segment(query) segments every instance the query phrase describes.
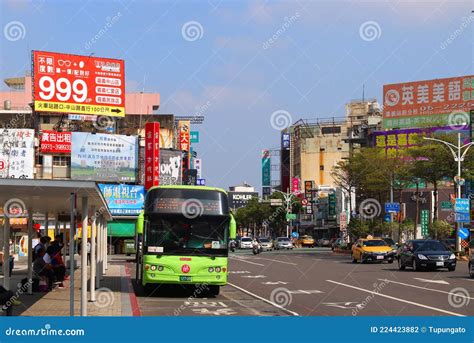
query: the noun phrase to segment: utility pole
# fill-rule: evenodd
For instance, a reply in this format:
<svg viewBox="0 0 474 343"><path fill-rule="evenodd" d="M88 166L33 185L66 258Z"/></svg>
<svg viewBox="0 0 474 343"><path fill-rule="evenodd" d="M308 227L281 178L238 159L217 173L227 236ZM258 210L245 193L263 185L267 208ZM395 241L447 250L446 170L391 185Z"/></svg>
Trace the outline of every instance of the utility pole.
<svg viewBox="0 0 474 343"><path fill-rule="evenodd" d="M291 213L291 205L294 194L289 191L289 189L288 188L286 193L285 193L281 191L277 190L274 191L277 192L283 195L285 203L286 209L286 223L287 221L286 230L286 237L289 237L290 233L289 235L290 220L287 215Z"/></svg>
<svg viewBox="0 0 474 343"><path fill-rule="evenodd" d="M453 157L455 162L457 162L457 174L455 180L457 180L457 198L462 198L461 189L461 163L463 162L466 155L469 149L474 143L474 142L466 143L468 144L461 145L461 133L458 133L458 137L457 146L449 142L442 140L433 138L425 137L422 139L438 142L443 144L448 147ZM456 251L461 251L461 240L458 234L459 224L460 223L456 222L456 233L455 231L456 239Z"/></svg>

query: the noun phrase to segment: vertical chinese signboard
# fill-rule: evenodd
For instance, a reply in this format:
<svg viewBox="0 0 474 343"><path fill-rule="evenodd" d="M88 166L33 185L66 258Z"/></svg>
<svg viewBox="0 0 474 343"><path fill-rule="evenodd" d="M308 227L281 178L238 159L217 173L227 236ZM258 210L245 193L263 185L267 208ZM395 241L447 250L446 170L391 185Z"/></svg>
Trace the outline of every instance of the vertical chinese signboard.
<svg viewBox="0 0 474 343"><path fill-rule="evenodd" d="M40 142L40 149L42 153L71 153L71 132L59 132L48 130L43 130L41 134Z"/></svg>
<svg viewBox="0 0 474 343"><path fill-rule="evenodd" d="M262 150L262 197L264 198L268 197L271 193L271 159L269 150L265 149L266 150Z"/></svg>
<svg viewBox="0 0 474 343"><path fill-rule="evenodd" d="M184 171L190 168L190 158L189 154L190 150L190 121L179 121L178 123L179 141L179 148L183 153L183 157L182 166L183 174L184 176Z"/></svg>
<svg viewBox="0 0 474 343"><path fill-rule="evenodd" d="M270 154L269 150L263 150L262 153L262 186L265 187L270 187L271 185L271 174L270 170L271 166L270 163L271 159L270 158Z"/></svg>
<svg viewBox="0 0 474 343"><path fill-rule="evenodd" d="M125 97L124 64L123 60L49 52L39 51L33 51L32 57L33 61L33 94L35 111L44 112L67 113L124 117L125 113Z"/></svg>
<svg viewBox="0 0 474 343"><path fill-rule="evenodd" d="M314 186L314 181L305 181L304 184L304 190L305 194L304 195L306 200L308 201L306 205L305 206L306 210L306 214L311 214L313 213L312 208L312 202L313 198L312 194L313 194L312 190Z"/></svg>
<svg viewBox="0 0 474 343"><path fill-rule="evenodd" d="M147 190L154 186L159 186L160 156L160 124L157 122L150 122L146 123L145 130L145 190Z"/></svg>
<svg viewBox="0 0 474 343"><path fill-rule="evenodd" d="M423 209L425 210L421 210L421 234L423 237L427 237L429 232L428 233L429 221L429 216L430 212L431 211Z"/></svg>
<svg viewBox="0 0 474 343"><path fill-rule="evenodd" d="M34 172L34 130L28 129L0 129L0 178L32 179Z"/></svg>
<svg viewBox="0 0 474 343"><path fill-rule="evenodd" d="M449 78L384 85L383 90L384 99L383 128L408 128L413 127L459 125L469 123L469 112L474 106L474 76L462 76Z"/></svg>
<svg viewBox="0 0 474 343"><path fill-rule="evenodd" d="M297 195L301 192L300 191L299 187L300 179L295 177L293 178L292 179L291 192L296 195Z"/></svg>

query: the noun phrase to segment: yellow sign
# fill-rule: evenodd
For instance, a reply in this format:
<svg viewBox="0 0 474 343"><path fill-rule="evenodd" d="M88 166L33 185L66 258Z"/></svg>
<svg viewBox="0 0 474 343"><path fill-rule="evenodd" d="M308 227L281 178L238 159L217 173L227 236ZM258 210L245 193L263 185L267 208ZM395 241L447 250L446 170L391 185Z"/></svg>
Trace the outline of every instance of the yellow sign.
<svg viewBox="0 0 474 343"><path fill-rule="evenodd" d="M35 111L42 112L50 112L71 113L93 115L99 115L121 117L125 117L125 107L105 105L88 105L70 104L58 102L42 101L34 101Z"/></svg>

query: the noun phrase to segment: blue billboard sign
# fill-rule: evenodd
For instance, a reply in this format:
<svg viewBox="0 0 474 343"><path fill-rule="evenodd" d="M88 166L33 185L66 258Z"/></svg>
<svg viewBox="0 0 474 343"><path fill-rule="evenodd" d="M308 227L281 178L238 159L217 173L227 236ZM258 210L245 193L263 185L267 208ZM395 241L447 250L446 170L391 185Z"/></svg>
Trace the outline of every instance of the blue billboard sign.
<svg viewBox="0 0 474 343"><path fill-rule="evenodd" d="M396 202L389 202L385 203L385 212L388 213L396 213L400 212L400 203Z"/></svg>
<svg viewBox="0 0 474 343"><path fill-rule="evenodd" d="M199 143L200 139L199 138L199 131L190 131L190 142L193 143Z"/></svg>
<svg viewBox="0 0 474 343"><path fill-rule="evenodd" d="M123 216L138 215L143 207L145 194L144 190L144 186L140 185L112 184L98 184L102 194L112 215Z"/></svg>

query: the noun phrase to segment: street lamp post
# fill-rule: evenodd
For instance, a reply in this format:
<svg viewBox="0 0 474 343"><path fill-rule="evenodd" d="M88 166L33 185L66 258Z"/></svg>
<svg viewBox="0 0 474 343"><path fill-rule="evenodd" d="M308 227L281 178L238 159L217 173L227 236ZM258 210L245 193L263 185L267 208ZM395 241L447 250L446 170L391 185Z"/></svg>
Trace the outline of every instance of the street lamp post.
<svg viewBox="0 0 474 343"><path fill-rule="evenodd" d="M291 213L291 201L294 195L293 193L289 192L289 190L285 193L281 191L277 190L274 191L277 192L283 195L285 203L286 209L286 219L287 223L286 230L286 237L289 237L289 227L290 219L288 218L288 214Z"/></svg>
<svg viewBox="0 0 474 343"><path fill-rule="evenodd" d="M429 140L441 143L447 146L452 154L455 162L457 162L457 198L461 198L461 185L460 181L461 177L461 163L463 162L466 155L469 149L474 143L474 142L466 143L468 144L461 145L461 133L458 133L458 139L457 146L449 142L442 140L428 137L424 137L425 140ZM458 229L456 231L456 251L461 251L461 244L460 238L458 234ZM456 221L456 230L459 225Z"/></svg>

